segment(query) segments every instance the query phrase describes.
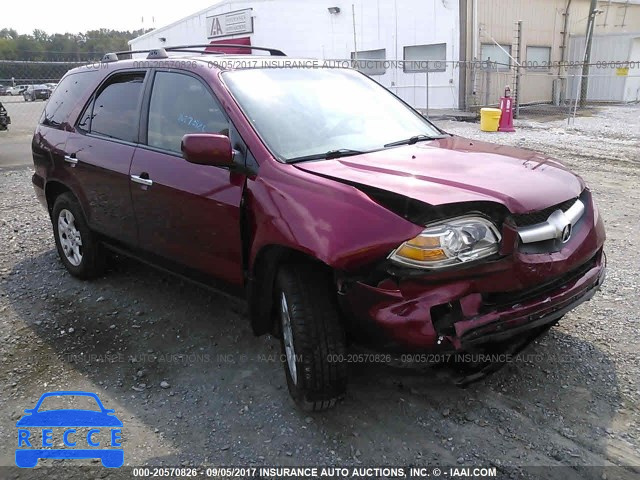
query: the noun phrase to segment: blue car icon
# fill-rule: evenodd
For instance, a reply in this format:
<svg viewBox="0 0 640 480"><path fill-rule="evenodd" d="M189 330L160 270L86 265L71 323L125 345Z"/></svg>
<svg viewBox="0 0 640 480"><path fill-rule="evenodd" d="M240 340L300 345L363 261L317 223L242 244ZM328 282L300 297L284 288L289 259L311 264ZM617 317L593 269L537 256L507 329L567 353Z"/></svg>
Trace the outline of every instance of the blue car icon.
<svg viewBox="0 0 640 480"><path fill-rule="evenodd" d="M31 468L36 466L40 458L64 459L87 459L100 458L104 467L113 468L121 467L124 462L124 454L120 444L122 423L114 414L114 410L105 408L95 393L76 391L45 392L40 398L34 408L25 410L26 414L15 423L18 428L18 447L15 453L15 461L17 466L25 468ZM67 409L39 410L45 398L54 397L73 396L93 397L100 410ZM63 435L64 445L69 448L61 449L45 448L53 446L52 440L53 428L66 427ZM110 448L98 448L103 446L96 438L99 434L102 438L101 430L109 430ZM90 428L86 436L81 437L74 428ZM82 438L86 439L87 448L74 448ZM41 440L37 435L31 436L36 430L40 430Z"/></svg>

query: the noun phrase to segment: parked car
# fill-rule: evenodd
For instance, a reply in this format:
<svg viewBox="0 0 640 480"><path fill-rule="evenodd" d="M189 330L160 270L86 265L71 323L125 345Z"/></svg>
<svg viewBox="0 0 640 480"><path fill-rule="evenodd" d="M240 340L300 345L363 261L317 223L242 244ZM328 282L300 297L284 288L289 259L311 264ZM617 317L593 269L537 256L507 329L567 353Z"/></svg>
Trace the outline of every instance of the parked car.
<svg viewBox="0 0 640 480"><path fill-rule="evenodd" d="M38 85L31 85L26 88L23 92L23 96L25 101L35 101L39 99L48 100L51 94L52 90L47 86L43 84Z"/></svg>
<svg viewBox="0 0 640 480"><path fill-rule="evenodd" d="M0 131L7 130L8 130L8 125L11 124L11 119L6 109L2 104L0 101Z"/></svg>
<svg viewBox="0 0 640 480"><path fill-rule="evenodd" d="M532 151L453 136L440 129L379 84L355 70L340 68L284 68L297 61L277 56L188 56L183 68L164 69L165 49L152 51L146 62L108 58L109 69L76 68L65 75L46 107L33 139L34 185L37 197L51 215L55 243L62 262L71 275L88 280L104 273L106 249L126 254L184 275L205 285L247 297L250 323L256 335L271 333L280 339L288 389L298 405L307 410L326 410L345 394L347 382L347 348L352 342L375 348L394 358L406 353L488 352L520 349L572 309L592 297L605 278L604 223L586 183L558 161Z"/></svg>
<svg viewBox="0 0 640 480"><path fill-rule="evenodd" d="M21 95L23 91L27 88L27 85L19 85L15 86L12 86L8 87L6 91L6 95L13 96Z"/></svg>
<svg viewBox="0 0 640 480"><path fill-rule="evenodd" d="M0 86L0 96L4 96L7 95L7 91L9 87L1 85Z"/></svg>

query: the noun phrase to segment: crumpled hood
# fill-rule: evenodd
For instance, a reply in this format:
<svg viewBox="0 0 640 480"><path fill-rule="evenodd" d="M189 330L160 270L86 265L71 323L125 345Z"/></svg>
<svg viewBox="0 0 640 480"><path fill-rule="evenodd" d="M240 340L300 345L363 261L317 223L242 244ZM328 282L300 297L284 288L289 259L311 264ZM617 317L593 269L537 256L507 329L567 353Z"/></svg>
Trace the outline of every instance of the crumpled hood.
<svg viewBox="0 0 640 480"><path fill-rule="evenodd" d="M367 154L339 159L300 163L295 166L307 172L352 183L369 186L403 195L433 205L475 201L491 201L503 204L513 213L521 214L544 209L578 196L584 187L584 182L560 163L539 153L514 147L504 146L457 137L448 137L443 139L379 151Z"/></svg>

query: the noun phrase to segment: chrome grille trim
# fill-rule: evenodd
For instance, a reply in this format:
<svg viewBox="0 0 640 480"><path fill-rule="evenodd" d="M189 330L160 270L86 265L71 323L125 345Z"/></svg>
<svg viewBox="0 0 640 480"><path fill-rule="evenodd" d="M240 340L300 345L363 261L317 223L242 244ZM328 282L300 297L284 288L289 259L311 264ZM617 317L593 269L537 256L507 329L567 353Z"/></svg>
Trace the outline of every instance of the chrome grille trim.
<svg viewBox="0 0 640 480"><path fill-rule="evenodd" d="M533 225L519 228L518 233L523 243L532 243L555 239L563 240L563 232L566 232L567 225L571 229L580 219L585 211L585 206L581 200L578 200L565 212L559 209L553 212L545 222L540 223Z"/></svg>

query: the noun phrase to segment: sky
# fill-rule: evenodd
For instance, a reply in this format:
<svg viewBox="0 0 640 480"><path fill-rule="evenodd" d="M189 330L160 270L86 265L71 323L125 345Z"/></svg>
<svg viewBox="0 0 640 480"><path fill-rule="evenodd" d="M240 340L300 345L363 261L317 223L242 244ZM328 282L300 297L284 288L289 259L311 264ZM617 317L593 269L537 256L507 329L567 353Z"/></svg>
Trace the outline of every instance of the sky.
<svg viewBox="0 0 640 480"><path fill-rule="evenodd" d="M0 17L0 28L13 28L20 34L30 34L35 29L41 29L49 34L60 33L77 33L102 28L118 30L133 30L143 28L161 27L219 2L221 0L181 0L177 1L149 0L109 0L105 2L90 2L86 0L63 0L55 3L50 0L31 0L25 4L13 4L18 8L3 8Z"/></svg>

